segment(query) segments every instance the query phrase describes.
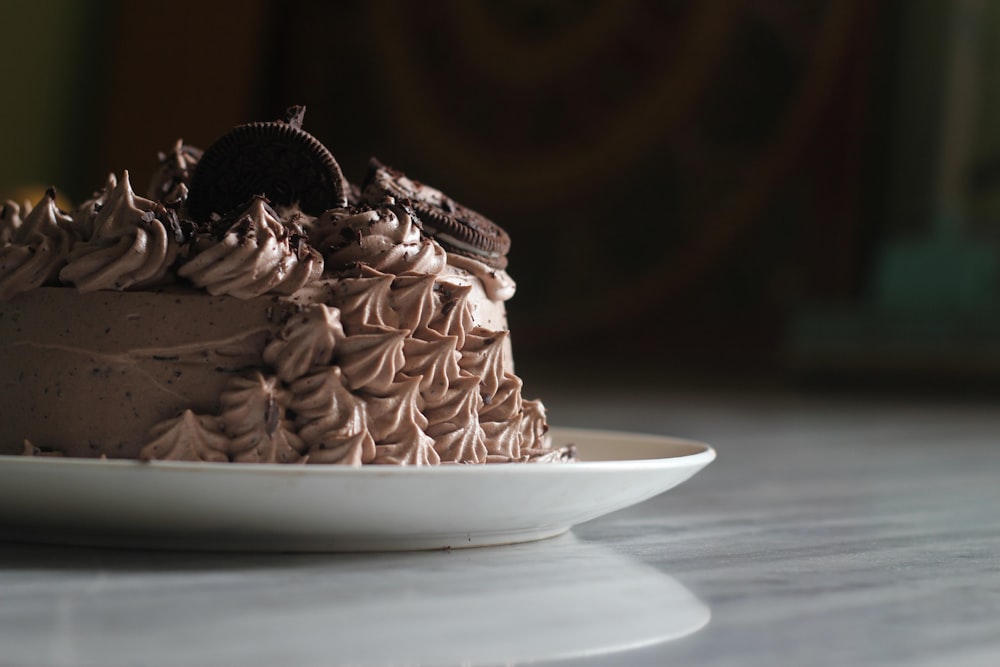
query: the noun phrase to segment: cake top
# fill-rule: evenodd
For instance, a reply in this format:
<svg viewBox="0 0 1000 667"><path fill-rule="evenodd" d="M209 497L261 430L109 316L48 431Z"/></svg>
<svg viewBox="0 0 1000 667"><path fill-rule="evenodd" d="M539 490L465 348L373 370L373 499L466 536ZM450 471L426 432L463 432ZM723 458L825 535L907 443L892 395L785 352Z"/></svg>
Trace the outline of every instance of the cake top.
<svg viewBox="0 0 1000 667"><path fill-rule="evenodd" d="M109 176L103 187L73 212L58 210L53 191L35 206L7 202L0 213L0 301L43 285L72 285L82 292L101 290L142 290L177 284L194 285L212 294L251 298L265 294L290 294L322 276L356 272L362 263L393 275L409 271L427 272L444 263L446 252L463 258L463 267L479 275L499 299L510 298L513 283L504 272L511 240L503 229L478 212L372 158L365 182L359 187L348 182L330 150L303 128L305 106L290 107L283 120L238 125L203 151L178 140L171 151L160 154L160 165L144 197L134 191L128 172Z"/></svg>

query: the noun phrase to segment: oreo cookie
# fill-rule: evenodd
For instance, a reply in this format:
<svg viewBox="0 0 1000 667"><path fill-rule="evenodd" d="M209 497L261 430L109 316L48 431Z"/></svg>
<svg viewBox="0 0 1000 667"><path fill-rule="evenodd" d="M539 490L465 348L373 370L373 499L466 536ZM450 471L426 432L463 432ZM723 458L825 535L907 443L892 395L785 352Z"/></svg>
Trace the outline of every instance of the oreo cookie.
<svg viewBox="0 0 1000 667"><path fill-rule="evenodd" d="M197 221L206 221L214 214L225 215L257 195L263 195L275 206L297 205L305 213L316 217L329 209L346 205L350 188L336 160L325 146L301 127L305 107L291 107L285 121L251 123L238 126L220 138L204 151L192 177L187 207L189 215Z"/></svg>
<svg viewBox="0 0 1000 667"><path fill-rule="evenodd" d="M408 178L401 172L386 166L373 157L370 162L362 196L369 205L379 205L386 196L390 196L409 206L417 213L425 233L435 239L450 252L473 258L495 268L502 269L507 267L507 254L510 248L510 238L506 231L481 214L453 200L438 190Z"/></svg>

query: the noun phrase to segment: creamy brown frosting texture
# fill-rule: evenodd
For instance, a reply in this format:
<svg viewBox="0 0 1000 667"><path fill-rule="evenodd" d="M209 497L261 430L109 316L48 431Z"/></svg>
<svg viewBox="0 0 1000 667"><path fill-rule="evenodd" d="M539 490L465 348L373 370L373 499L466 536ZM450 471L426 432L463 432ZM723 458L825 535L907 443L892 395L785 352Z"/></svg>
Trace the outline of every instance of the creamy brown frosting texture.
<svg viewBox="0 0 1000 667"><path fill-rule="evenodd" d="M49 190L43 199L21 219L19 206L11 202L6 203L0 216L0 301L8 300L17 294L55 281L61 268L78 238L72 226L72 219L56 207L54 190Z"/></svg>
<svg viewBox="0 0 1000 667"><path fill-rule="evenodd" d="M465 256L451 254L423 231L421 221L402 197L382 196L376 205L360 204L332 209L314 218L288 204L275 209L264 196L252 197L240 210L196 224L183 217L187 190L201 154L179 142L166 154L145 198L134 193L128 172L109 176L105 186L70 215L57 209L53 192L30 210L8 202L0 214L0 306L43 285L71 285L81 293L154 290L163 293L162 307L183 309L190 299L215 297L245 303L255 325L203 349L189 342L151 346L119 356L96 351L102 344L81 342L79 348L58 348L67 359L86 358L86 372L111 379L117 366L129 369L137 357L155 365L132 373L151 382L159 404L177 406L147 427L144 441L131 454L146 460L167 459L215 462L433 465L565 460L565 452L550 449L543 405L522 399L522 383L513 371L504 305L516 288L506 272ZM197 380L184 377L184 390L173 388L174 379L199 367L212 372L221 389L193 404L183 392L196 390ZM124 315L131 321L148 317L148 309ZM17 345L29 350L45 348L19 338Z"/></svg>
<svg viewBox="0 0 1000 667"><path fill-rule="evenodd" d="M119 290L154 286L163 282L179 251L178 241L168 232L164 219L169 218L169 212L155 202L135 195L130 182L128 172L125 172L105 201L93 221L93 230L88 240L75 246L59 276L62 281L75 284L80 292L89 292L105 289Z"/></svg>
<svg viewBox="0 0 1000 667"><path fill-rule="evenodd" d="M214 295L227 295L243 299L252 298L267 293L291 294L323 273L323 259L303 238L290 233L264 198L258 196L225 232L220 239L211 239L206 242L207 247L179 268L178 274Z"/></svg>
<svg viewBox="0 0 1000 667"><path fill-rule="evenodd" d="M363 263L379 271L396 274L408 272L439 274L446 264L446 254L440 246L422 235L412 212L405 207L387 202L385 206L337 209L332 209L318 218L315 224L316 244L327 258L332 267L348 267L354 264Z"/></svg>
<svg viewBox="0 0 1000 667"><path fill-rule="evenodd" d="M193 172L201 156L200 150L184 144L179 138L169 152L159 154L160 166L152 178L147 193L149 199L173 203L185 201Z"/></svg>
<svg viewBox="0 0 1000 667"><path fill-rule="evenodd" d="M264 348L261 368L233 377L221 396L219 416L186 414L154 426L142 455L147 458L186 458L251 462L421 465L527 461L548 451L541 405L532 414L523 411L520 380L505 372L501 346L507 334L465 324L469 316L446 317L439 311L469 309L461 299L395 298L394 281L404 282L399 291L408 297L420 282L413 276L396 276L369 271L361 278L323 281L329 289L312 291L309 297L326 301L300 303L291 298L284 306L287 313ZM413 331L397 327L400 322L448 322L439 327L417 326ZM379 299L382 309L358 301L359 293ZM426 281L422 290L433 293L434 281ZM359 284L374 286L368 290L355 290ZM339 303L348 303L348 311L340 311ZM453 333L463 328L461 339Z"/></svg>

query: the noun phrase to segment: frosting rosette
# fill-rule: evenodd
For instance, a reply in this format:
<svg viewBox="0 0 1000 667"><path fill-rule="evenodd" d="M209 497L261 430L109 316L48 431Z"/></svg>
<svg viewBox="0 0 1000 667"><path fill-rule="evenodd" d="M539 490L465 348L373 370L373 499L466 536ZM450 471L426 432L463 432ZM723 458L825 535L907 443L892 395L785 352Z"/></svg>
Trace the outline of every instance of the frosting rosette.
<svg viewBox="0 0 1000 667"><path fill-rule="evenodd" d="M561 450L552 450L545 408L540 400L522 400L522 411L521 424L523 453L531 460L539 460L550 456L567 457L570 452Z"/></svg>
<svg viewBox="0 0 1000 667"><path fill-rule="evenodd" d="M390 295L390 300L397 315L399 328L406 329L412 332L416 332L426 329L435 312L436 305L435 286L437 278L433 275L410 273L405 273L394 278Z"/></svg>
<svg viewBox="0 0 1000 667"><path fill-rule="evenodd" d="M420 411L419 378L409 378L392 384L379 393L364 395L368 410L368 425L376 444L375 463L405 465L435 465L442 461L434 447L435 441L424 430L428 425L427 417Z"/></svg>
<svg viewBox="0 0 1000 667"><path fill-rule="evenodd" d="M186 201L193 172L203 154L201 150L185 144L179 138L169 152L162 152L158 154L160 165L151 180L146 195L150 199L172 204L181 204Z"/></svg>
<svg viewBox="0 0 1000 667"><path fill-rule="evenodd" d="M315 245L324 255L331 270L342 270L358 264L364 264L385 273L398 274L405 272L437 274L443 270L447 260L445 250L421 233L419 220L410 208L389 199L383 204L376 207L351 207L332 209L322 214L314 223Z"/></svg>
<svg viewBox="0 0 1000 667"><path fill-rule="evenodd" d="M21 206L13 201L6 201L0 209L0 244L10 244L23 223L21 215ZM25 202L26 213L31 211L30 203Z"/></svg>
<svg viewBox="0 0 1000 667"><path fill-rule="evenodd" d="M116 188L118 181L114 173L109 173L102 188L94 192L90 199L86 200L75 209L72 216L81 240L88 241L93 234L96 218L107 202L109 196Z"/></svg>
<svg viewBox="0 0 1000 667"><path fill-rule="evenodd" d="M289 405L296 413L296 424L300 436L309 448L307 452L308 463L333 463L347 465L359 465L372 462L375 457L375 443L369 430L366 404L345 386L340 367L331 366L317 369L311 373L296 380L291 386L292 397Z"/></svg>
<svg viewBox="0 0 1000 667"><path fill-rule="evenodd" d="M397 374L405 364L404 343L407 336L406 331L385 327L371 325L367 333L359 333L346 337L338 346L336 353L336 363L342 368L347 386L353 390L365 389L376 392L386 391L393 383Z"/></svg>
<svg viewBox="0 0 1000 667"><path fill-rule="evenodd" d="M190 410L186 410L179 416L160 423L152 428L149 435L149 442L143 449L140 456L141 460L181 460L215 462L225 462L229 460L227 453L230 440L222 431L218 418L201 415L197 415Z"/></svg>
<svg viewBox="0 0 1000 667"><path fill-rule="evenodd" d="M394 276L364 267L359 277L341 279L331 286L332 302L340 310L346 331L352 334L362 332L370 325L388 328L398 328L400 318L389 297Z"/></svg>
<svg viewBox="0 0 1000 667"><path fill-rule="evenodd" d="M291 382L305 374L314 366L329 364L333 356L337 341L345 338L338 310L321 304L311 304L300 312L292 314L288 321L279 333L266 347L262 356L264 362L273 365L282 381Z"/></svg>
<svg viewBox="0 0 1000 667"><path fill-rule="evenodd" d="M479 421L478 413L483 401L478 391L479 377L466 373L460 373L459 376L449 381L448 388L438 400L426 406L424 411L428 421L427 434L434 439L434 447L442 462L461 463L484 463L487 459L487 448L485 442L485 433Z"/></svg>
<svg viewBox="0 0 1000 667"><path fill-rule="evenodd" d="M231 439L230 445L234 460L238 462L295 463L301 462L306 445L295 432L294 424L287 414L287 406L290 399L290 391L280 383L278 378L265 376L257 371L246 376L234 378L220 398L222 408L221 417L226 433Z"/></svg>
<svg viewBox="0 0 1000 667"><path fill-rule="evenodd" d="M57 208L55 201L55 189L49 189L41 201L21 219L19 206L11 202L6 203L0 216L0 301L8 300L17 294L43 285L56 282L60 270L65 264L73 246L78 238L72 226L72 218Z"/></svg>
<svg viewBox="0 0 1000 667"><path fill-rule="evenodd" d="M94 219L92 232L88 240L75 245L59 276L62 281L75 284L80 292L89 292L105 289L121 290L146 288L169 282L171 268L178 256L180 246L185 240L180 221L174 211L134 193L127 170L106 197Z"/></svg>
<svg viewBox="0 0 1000 667"><path fill-rule="evenodd" d="M441 334L454 336L458 338L458 348L464 349L467 334L474 328L474 321L469 301L472 289L469 284L457 284L448 280L442 279L435 282L433 290L436 301L436 307L427 325L427 329ZM421 329L417 329L417 336L421 335Z"/></svg>
<svg viewBox="0 0 1000 667"><path fill-rule="evenodd" d="M506 462L517 461L522 458L522 445L525 437L521 427L521 418L523 414L523 404L521 396L522 383L515 375L506 374L497 388L496 393L491 396L485 396L479 411L480 424L484 430L488 462Z"/></svg>
<svg viewBox="0 0 1000 667"><path fill-rule="evenodd" d="M423 339L411 337L404 340L404 364L401 372L405 375L419 379L421 396L428 402L433 403L439 401L446 393L452 381L456 380L460 374L459 361L460 356L457 350L457 338L453 336L444 336L437 333Z"/></svg>
<svg viewBox="0 0 1000 667"><path fill-rule="evenodd" d="M242 299L249 299L269 293L290 295L317 278L323 273L324 259L308 243L304 237L290 231L263 197L254 197L245 210L225 229L219 238L210 233L203 238L205 247L178 269L178 274L214 295L226 295Z"/></svg>

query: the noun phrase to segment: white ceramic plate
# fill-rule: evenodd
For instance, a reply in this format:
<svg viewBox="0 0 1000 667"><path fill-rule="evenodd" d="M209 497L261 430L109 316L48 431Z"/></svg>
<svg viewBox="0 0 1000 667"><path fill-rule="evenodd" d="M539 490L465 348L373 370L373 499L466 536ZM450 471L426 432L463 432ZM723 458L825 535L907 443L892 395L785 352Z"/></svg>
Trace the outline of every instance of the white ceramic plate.
<svg viewBox="0 0 1000 667"><path fill-rule="evenodd" d="M522 542L559 535L571 526L646 500L685 481L713 460L716 452L705 444L659 436L554 428L554 445L576 444L580 461L569 464L501 464L481 466L398 467L378 466L356 468L316 465L228 464L44 458L0 456L0 538L27 541L172 549L273 551L356 551L454 548Z"/></svg>

